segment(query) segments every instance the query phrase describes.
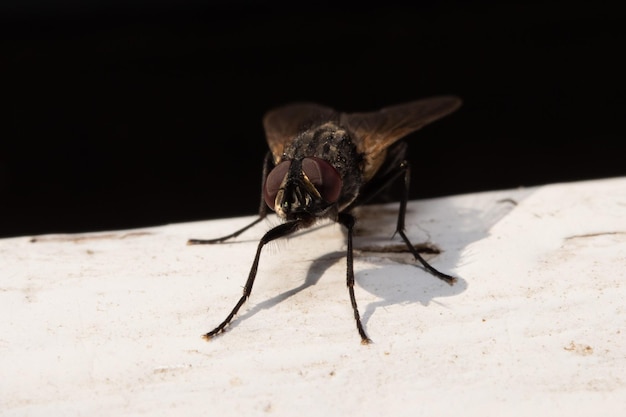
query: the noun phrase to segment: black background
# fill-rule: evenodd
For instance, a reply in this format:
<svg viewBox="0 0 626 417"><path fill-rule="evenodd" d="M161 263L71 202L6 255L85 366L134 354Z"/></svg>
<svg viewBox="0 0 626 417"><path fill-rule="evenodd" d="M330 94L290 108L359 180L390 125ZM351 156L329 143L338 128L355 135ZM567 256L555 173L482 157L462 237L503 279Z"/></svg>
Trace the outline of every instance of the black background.
<svg viewBox="0 0 626 417"><path fill-rule="evenodd" d="M412 199L486 190L624 175L626 89L624 55L626 18L619 10L602 8L599 2L579 6L571 3L423 2L410 6L388 0L373 7L364 2L221 2L210 1L40 2L24 0L0 5L2 109L0 119L0 236L115 229L256 213L259 202L261 164L266 148L261 122L265 110L295 100L315 101L346 111L367 111L431 95L456 94L465 99L463 109L409 137L413 172Z"/></svg>

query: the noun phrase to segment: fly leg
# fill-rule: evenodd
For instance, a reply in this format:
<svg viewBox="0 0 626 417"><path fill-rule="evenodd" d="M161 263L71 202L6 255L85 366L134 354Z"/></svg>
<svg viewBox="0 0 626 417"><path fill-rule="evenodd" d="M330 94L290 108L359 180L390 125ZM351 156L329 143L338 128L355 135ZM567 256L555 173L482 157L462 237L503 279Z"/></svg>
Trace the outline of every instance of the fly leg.
<svg viewBox="0 0 626 417"><path fill-rule="evenodd" d="M361 343L365 345L371 342L364 330L359 313L354 291L354 285L355 281L353 265L353 246L352 244L353 230L355 222L355 218L350 214L343 212L338 214L338 222L346 227L348 239L347 256L347 272L346 279L351 303L358 332L361 337Z"/></svg>
<svg viewBox="0 0 626 417"><path fill-rule="evenodd" d="M272 156L269 151L264 158L262 181L261 200L259 210L259 217L249 224L233 233L219 238L211 239L190 239L187 241L187 245L210 244L220 243L226 240L236 237L260 222L268 215L268 207L265 202L263 196L263 189L268 174L273 166Z"/></svg>
<svg viewBox="0 0 626 417"><path fill-rule="evenodd" d="M406 235L404 231L405 227L405 219L407 203L409 197L410 181L410 166L407 161L403 161L400 165L398 173L403 174L404 190L400 203L396 231L400 236L416 260L420 262L427 271L436 277L444 281L450 285L453 285L458 279L439 271L430 265L419 253L415 248Z"/></svg>
<svg viewBox="0 0 626 417"><path fill-rule="evenodd" d="M298 230L300 223L298 220L286 223L277 226L270 230L263 236L259 242L256 253L248 278L244 287L243 294L235 306L225 320L214 329L202 336L207 340L209 340L216 335L224 331L226 327L232 320L242 306L249 297L251 293L257 272L261 251L264 245L271 241L288 235Z"/></svg>
<svg viewBox="0 0 626 417"><path fill-rule="evenodd" d="M393 166L386 170L384 174L376 178L366 185L362 193L355 202L350 205L344 212L348 212L354 207L365 204L370 201L400 178L403 183L403 192L401 198L396 229L395 233L399 234L416 261L420 262L427 272L451 285L457 281L457 278L446 274L439 271L430 265L419 253L410 241L404 232L406 209L409 196L410 184L410 164L405 160L398 160ZM403 153L403 148L398 146L397 150Z"/></svg>
<svg viewBox="0 0 626 417"><path fill-rule="evenodd" d="M226 240L236 237L247 230L251 228L263 220L267 216L266 215L261 215L255 220L251 223L233 233L219 238L211 239L190 239L187 241L187 245L212 244L220 243Z"/></svg>

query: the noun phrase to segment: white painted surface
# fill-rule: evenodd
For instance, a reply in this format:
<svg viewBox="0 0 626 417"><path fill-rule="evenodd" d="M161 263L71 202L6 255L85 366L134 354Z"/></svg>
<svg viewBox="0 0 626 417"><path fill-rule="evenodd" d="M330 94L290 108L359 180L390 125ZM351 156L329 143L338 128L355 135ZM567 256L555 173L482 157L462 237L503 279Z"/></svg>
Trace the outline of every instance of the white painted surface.
<svg viewBox="0 0 626 417"><path fill-rule="evenodd" d="M185 246L186 239L218 237L244 225L254 217L181 224L138 230L75 235L55 235L0 239L0 415L83 415L334 416L440 416L556 416L624 416L626 396L626 178L601 180L412 202L407 219L408 235L417 243L428 240L445 251L430 260L435 267L461 278L453 288L415 267L407 255L359 252L355 264L358 302L372 345L361 346L345 286L345 238L339 225L326 225L265 248L253 294L227 332L207 343L199 336L222 321L240 296L260 235L278 220L274 217L226 245ZM398 238L392 240L397 204L368 208L361 216L357 246L399 244Z"/></svg>

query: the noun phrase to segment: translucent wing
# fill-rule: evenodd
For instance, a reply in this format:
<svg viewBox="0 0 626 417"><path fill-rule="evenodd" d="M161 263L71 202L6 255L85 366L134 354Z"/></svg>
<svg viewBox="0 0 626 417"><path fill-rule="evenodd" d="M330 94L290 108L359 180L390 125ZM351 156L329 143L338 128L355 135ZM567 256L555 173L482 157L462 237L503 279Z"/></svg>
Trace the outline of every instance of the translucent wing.
<svg viewBox="0 0 626 417"><path fill-rule="evenodd" d="M306 130L329 121L337 120L338 116L337 112L331 108L313 103L294 103L270 111L262 118L268 144L273 156L275 164L280 162L285 146L291 142L300 133Z"/></svg>
<svg viewBox="0 0 626 417"><path fill-rule="evenodd" d="M384 161L388 147L405 136L421 128L426 125L447 115L456 110L461 104L461 100L454 96L439 96L384 108L376 112L360 113L341 113L340 118L340 124L350 132L358 150L364 154L365 160L364 174L365 180L371 179Z"/></svg>

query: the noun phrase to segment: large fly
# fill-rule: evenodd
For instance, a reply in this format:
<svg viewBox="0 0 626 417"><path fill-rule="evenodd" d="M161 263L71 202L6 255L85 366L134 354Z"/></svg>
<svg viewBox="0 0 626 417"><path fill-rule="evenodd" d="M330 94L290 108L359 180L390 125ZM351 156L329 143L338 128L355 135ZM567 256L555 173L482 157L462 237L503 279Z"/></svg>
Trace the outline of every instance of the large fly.
<svg viewBox="0 0 626 417"><path fill-rule="evenodd" d="M214 329L204 335L207 340L224 331L250 295L257 273L261 251L267 243L311 226L319 219L332 219L347 228L347 269L346 280L357 329L363 344L371 343L362 325L354 292L353 248L352 243L355 218L351 212L356 207L367 203L396 181L400 181L403 186L396 228L396 232L417 261L432 275L451 285L456 282L456 278L435 269L421 256L404 232L406 208L409 194L410 164L405 160L407 144L400 139L428 124L453 112L461 105L461 100L453 96L439 96L384 108L376 112L358 113L340 113L328 107L312 103L297 103L274 109L265 115L263 123L270 151L264 161L261 201L258 219L232 234L215 239L190 239L187 244L215 244L234 238L258 223L273 210L284 222L266 232L259 242L254 260L241 297L225 320Z"/></svg>

